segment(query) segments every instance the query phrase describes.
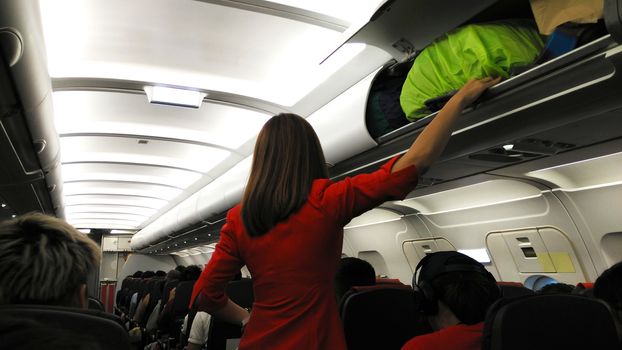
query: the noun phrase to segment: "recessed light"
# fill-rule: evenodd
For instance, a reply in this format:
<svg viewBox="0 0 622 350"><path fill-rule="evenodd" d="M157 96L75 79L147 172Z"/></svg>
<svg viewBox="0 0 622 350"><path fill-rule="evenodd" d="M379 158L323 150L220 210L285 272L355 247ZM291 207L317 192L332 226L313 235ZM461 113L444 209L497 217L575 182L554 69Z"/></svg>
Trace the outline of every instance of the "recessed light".
<svg viewBox="0 0 622 350"><path fill-rule="evenodd" d="M6 205L7 204L3 203L1 205L2 208L6 207Z"/></svg>
<svg viewBox="0 0 622 350"><path fill-rule="evenodd" d="M508 151L513 149L514 145L512 144L507 144L502 146L504 150Z"/></svg>
<svg viewBox="0 0 622 350"><path fill-rule="evenodd" d="M201 106L203 99L207 94L199 91L175 88L160 86L144 86L144 90L150 103L170 105L176 106L198 108Z"/></svg>
<svg viewBox="0 0 622 350"><path fill-rule="evenodd" d="M15 218L17 216L14 214L10 217Z"/></svg>

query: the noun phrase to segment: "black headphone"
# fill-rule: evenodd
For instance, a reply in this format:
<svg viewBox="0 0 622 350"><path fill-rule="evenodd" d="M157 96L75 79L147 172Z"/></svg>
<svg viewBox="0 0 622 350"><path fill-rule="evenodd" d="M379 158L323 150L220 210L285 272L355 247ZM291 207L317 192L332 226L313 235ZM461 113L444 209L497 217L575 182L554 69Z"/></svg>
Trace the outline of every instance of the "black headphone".
<svg viewBox="0 0 622 350"><path fill-rule="evenodd" d="M477 272L496 283L494 276L480 263L472 258L456 251L443 251L429 254L424 257L418 264L413 275L412 285L415 293L415 304L418 310L427 315L436 315L438 312L438 307L437 298L432 285L432 281L443 274L451 272ZM454 264L449 260L457 260Z"/></svg>

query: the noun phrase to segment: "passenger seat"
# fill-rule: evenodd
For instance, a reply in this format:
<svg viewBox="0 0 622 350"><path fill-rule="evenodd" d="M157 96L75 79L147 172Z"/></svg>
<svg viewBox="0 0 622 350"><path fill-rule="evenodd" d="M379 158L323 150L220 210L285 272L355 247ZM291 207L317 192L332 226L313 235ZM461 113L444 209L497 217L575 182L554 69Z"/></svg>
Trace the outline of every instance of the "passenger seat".
<svg viewBox="0 0 622 350"><path fill-rule="evenodd" d="M82 348L95 348L103 350L129 350L130 346L127 331L123 328L121 319L111 314L95 310L43 305L1 305L0 310L0 337L2 341L0 347L12 348L18 345L22 348L26 345L38 348L66 348L78 345ZM46 344L42 347L37 342L42 342L44 336L48 336L51 343ZM25 337L35 337L30 339Z"/></svg>
<svg viewBox="0 0 622 350"><path fill-rule="evenodd" d="M353 287L342 299L340 310L348 350L371 349L399 350L407 341L415 336L428 333L432 331L424 317L415 309L415 294L410 286L394 283L371 286Z"/></svg>
<svg viewBox="0 0 622 350"><path fill-rule="evenodd" d="M542 294L537 295L506 299L501 299L491 306L486 317L484 329L483 350L543 350L560 349L569 350L590 349L609 350L619 349L618 339L613 317L609 306L602 301L581 296L568 294Z"/></svg>

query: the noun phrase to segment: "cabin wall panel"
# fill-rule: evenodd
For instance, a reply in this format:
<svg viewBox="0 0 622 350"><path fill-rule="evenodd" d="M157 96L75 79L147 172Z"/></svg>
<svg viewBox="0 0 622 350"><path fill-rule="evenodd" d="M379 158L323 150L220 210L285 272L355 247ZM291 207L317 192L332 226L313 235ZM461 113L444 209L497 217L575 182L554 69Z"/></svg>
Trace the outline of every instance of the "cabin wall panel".
<svg viewBox="0 0 622 350"><path fill-rule="evenodd" d="M486 237L489 232L548 226L554 227L565 234L570 241L575 251L580 264L589 280L594 280L597 275L588 250L573 220L557 197L549 191L543 191L541 196L524 198L497 204L429 214L419 214L434 236L440 236L446 238L458 249L477 249L486 247ZM511 256L507 256L509 260L502 263L513 264ZM500 266L492 266L498 269Z"/></svg>
<svg viewBox="0 0 622 350"><path fill-rule="evenodd" d="M580 233L584 240L598 272L600 273L616 262L617 256L611 254L607 254L608 249L607 244L608 240L603 240L608 233L618 232L622 231L622 183L615 183L605 186L580 189L571 191L564 191L558 190L554 192L560 200L568 209L570 215L574 218Z"/></svg>
<svg viewBox="0 0 622 350"><path fill-rule="evenodd" d="M404 254L402 250L402 241L409 239L417 239L421 237L410 222L401 218L401 219L355 227L347 228L344 231L345 238L351 247L351 253L349 256L357 256L362 252L378 252L384 260L387 270L387 274L389 278L397 278L406 284L411 284L412 272Z"/></svg>

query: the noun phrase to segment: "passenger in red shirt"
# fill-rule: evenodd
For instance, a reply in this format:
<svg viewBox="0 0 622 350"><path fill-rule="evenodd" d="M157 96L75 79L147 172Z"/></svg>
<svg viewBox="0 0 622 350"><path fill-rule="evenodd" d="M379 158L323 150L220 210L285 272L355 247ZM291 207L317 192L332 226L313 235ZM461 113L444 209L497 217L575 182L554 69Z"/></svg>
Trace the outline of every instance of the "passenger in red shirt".
<svg viewBox="0 0 622 350"><path fill-rule="evenodd" d="M321 145L313 129L305 119L292 114L279 114L268 121L257 138L251 172L241 203L229 211L215 251L194 288L193 299L202 292L206 312L230 322L247 324L238 349L323 349L340 350L346 347L333 290L333 280L342 251L343 227L352 219L388 200L402 199L416 186L418 174L423 173L441 153L449 138L456 120L464 107L470 104L487 88L497 83L498 79L486 78L467 83L446 105L419 136L409 150L401 157L395 157L373 173L359 175L336 182L329 180ZM248 312L231 301L224 293L226 285L245 264L252 275L255 300L250 318Z"/></svg>
<svg viewBox="0 0 622 350"><path fill-rule="evenodd" d="M421 260L416 269L413 279L413 287L416 293L416 299L420 311L427 315L430 323L435 332L415 337L402 346L402 350L442 350L446 349L467 350L477 350L481 349L483 331L483 323L487 310L501 295L500 290L493 276L477 261L463 254L453 251L432 253Z"/></svg>

